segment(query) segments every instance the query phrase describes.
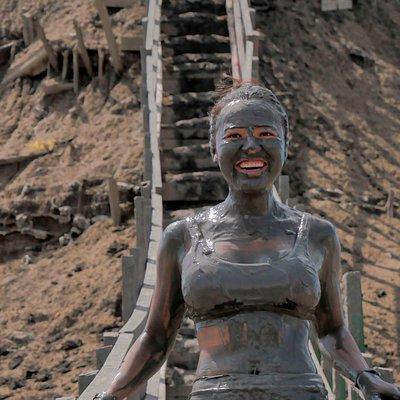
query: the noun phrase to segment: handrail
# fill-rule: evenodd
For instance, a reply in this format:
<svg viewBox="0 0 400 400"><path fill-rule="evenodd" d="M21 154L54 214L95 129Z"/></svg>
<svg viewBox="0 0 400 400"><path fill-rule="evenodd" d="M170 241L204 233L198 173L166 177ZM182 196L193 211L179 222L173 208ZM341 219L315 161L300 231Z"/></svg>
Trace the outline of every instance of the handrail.
<svg viewBox="0 0 400 400"><path fill-rule="evenodd" d="M254 14L254 10L249 7L248 0L226 0L226 7L228 22L228 28L231 46L232 62L232 74L234 79L245 81L249 81L253 78L258 79L258 42L260 33L254 29L254 22L252 18Z"/></svg>
<svg viewBox="0 0 400 400"><path fill-rule="evenodd" d="M150 225L149 230L138 226L137 229L144 229L149 235L143 248L138 248L139 252L146 251L144 259L146 268L142 286L132 314L124 326L120 329L116 341L102 367L77 400L91 400L96 393L103 391L107 388L116 374L127 352L134 342L142 332L145 325L152 295L154 290L156 279L156 262L159 243L161 239L163 217L161 192L162 186L160 157L158 143L161 124L162 92L162 72L160 32L161 10L162 0L149 0L147 6L147 17L144 22L145 26L145 32L144 49L142 53L142 75L143 79L142 96L143 119L145 134L145 159L151 160L145 167L145 172L150 179L151 184L150 201L151 208L150 219L143 222ZM144 395L144 399L156 399L165 400L165 365L147 383L145 393L139 393Z"/></svg>

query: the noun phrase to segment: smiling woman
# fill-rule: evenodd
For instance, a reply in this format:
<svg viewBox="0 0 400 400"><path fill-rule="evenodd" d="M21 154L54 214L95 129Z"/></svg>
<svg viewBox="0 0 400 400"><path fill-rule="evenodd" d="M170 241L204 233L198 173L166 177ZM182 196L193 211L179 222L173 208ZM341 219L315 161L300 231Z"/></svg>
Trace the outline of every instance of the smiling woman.
<svg viewBox="0 0 400 400"><path fill-rule="evenodd" d="M195 322L200 352L195 381L190 400L327 400L327 392L312 360L308 347L311 324L316 328L321 344L330 355L335 367L362 389L366 399L400 399L400 390L383 380L366 363L344 322L339 287L340 259L340 244L334 226L327 221L307 213L302 213L278 201L273 194L273 184L280 174L287 155L289 136L288 117L273 93L262 86L245 83L227 91L212 109L210 116L210 148L213 159L218 165L229 187L229 193L223 202L169 225L164 231L157 260L157 282L144 332L129 350L119 371L103 399L122 399L135 390L161 366L170 350L185 310Z"/></svg>

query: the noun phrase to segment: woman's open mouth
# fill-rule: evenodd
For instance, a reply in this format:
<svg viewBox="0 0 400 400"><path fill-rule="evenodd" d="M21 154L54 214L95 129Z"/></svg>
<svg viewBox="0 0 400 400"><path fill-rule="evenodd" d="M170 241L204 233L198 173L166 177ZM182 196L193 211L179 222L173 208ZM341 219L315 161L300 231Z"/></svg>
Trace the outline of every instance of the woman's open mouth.
<svg viewBox="0 0 400 400"><path fill-rule="evenodd" d="M267 169L268 165L267 161L261 158L256 158L258 159L242 159L238 161L235 165L236 170L247 175L258 176L260 175Z"/></svg>

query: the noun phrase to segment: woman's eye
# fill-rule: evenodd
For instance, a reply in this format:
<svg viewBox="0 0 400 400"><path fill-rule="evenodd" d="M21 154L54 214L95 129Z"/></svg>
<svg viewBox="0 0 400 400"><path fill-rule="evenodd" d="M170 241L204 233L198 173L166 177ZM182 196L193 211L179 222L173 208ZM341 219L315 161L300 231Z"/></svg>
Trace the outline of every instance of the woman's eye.
<svg viewBox="0 0 400 400"><path fill-rule="evenodd" d="M226 134L225 139L230 139L241 138L241 137L240 133L231 133L227 135Z"/></svg>
<svg viewBox="0 0 400 400"><path fill-rule="evenodd" d="M274 133L270 131L262 131L261 133L260 131L260 136L263 137L274 137L276 136L275 133Z"/></svg>

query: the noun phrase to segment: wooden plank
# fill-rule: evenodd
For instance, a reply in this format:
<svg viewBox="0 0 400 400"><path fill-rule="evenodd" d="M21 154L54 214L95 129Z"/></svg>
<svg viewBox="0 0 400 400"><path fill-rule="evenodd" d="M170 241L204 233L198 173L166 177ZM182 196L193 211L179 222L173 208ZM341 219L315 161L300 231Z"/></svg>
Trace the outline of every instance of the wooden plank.
<svg viewBox="0 0 400 400"><path fill-rule="evenodd" d="M352 9L353 5L352 2L353 4L352 0L337 0L337 6L339 10L343 10Z"/></svg>
<svg viewBox="0 0 400 400"><path fill-rule="evenodd" d="M98 48L98 75L100 83L103 83L104 81L104 61L105 59L104 50L100 48Z"/></svg>
<svg viewBox="0 0 400 400"><path fill-rule="evenodd" d="M122 72L123 66L118 47L115 37L113 33L111 24L107 9L104 3L104 0L94 0L94 3L99 13L100 18L102 22L103 27L108 44L111 56L111 60L114 68L117 72Z"/></svg>
<svg viewBox="0 0 400 400"><path fill-rule="evenodd" d="M79 400L92 400L96 393L106 390L115 376L123 360L133 341L133 334L120 333L116 342L105 362L101 370L97 374L91 383L79 397Z"/></svg>
<svg viewBox="0 0 400 400"><path fill-rule="evenodd" d="M75 19L73 22L75 31L77 38L77 40L78 50L81 57L84 65L87 71L90 76L93 76L93 71L87 48L85 47L83 35L82 31L77 21Z"/></svg>
<svg viewBox="0 0 400 400"><path fill-rule="evenodd" d="M108 187L109 201L111 216L113 221L115 225L119 225L121 220L121 213L119 201L119 192L117 184L114 178L109 178L108 181Z"/></svg>
<svg viewBox="0 0 400 400"><path fill-rule="evenodd" d="M64 81L66 80L68 71L69 52L69 50L67 49L63 51L63 59L61 76L61 80Z"/></svg>
<svg viewBox="0 0 400 400"><path fill-rule="evenodd" d="M90 384L94 379L96 375L98 372L98 370L94 370L87 373L81 374L79 375L78 380L78 390L79 394L83 393L85 390Z"/></svg>
<svg viewBox="0 0 400 400"><path fill-rule="evenodd" d="M245 34L246 40L249 40L253 33L253 26L250 14L250 10L247 1L240 1L242 19L243 23L243 26Z"/></svg>
<svg viewBox="0 0 400 400"><path fill-rule="evenodd" d="M96 349L96 367L99 369L101 369L105 362L112 348L111 344L107 346L104 346L100 348Z"/></svg>
<svg viewBox="0 0 400 400"><path fill-rule="evenodd" d="M70 90L74 88L74 84L67 82L60 82L55 79L46 79L42 81L41 85L40 85L43 91L46 95L54 95L66 91Z"/></svg>
<svg viewBox="0 0 400 400"><path fill-rule="evenodd" d="M239 63L238 52L235 33L234 19L233 10L233 5L232 0L226 0L227 20L228 29L230 41L231 53L232 75L234 79L240 80L241 78L240 64Z"/></svg>
<svg viewBox="0 0 400 400"><path fill-rule="evenodd" d="M389 218L393 218L394 216L394 190L392 189L390 189L388 193L388 197L386 205L386 211L387 215Z"/></svg>
<svg viewBox="0 0 400 400"><path fill-rule="evenodd" d="M361 352L365 351L364 337L363 316L361 282L361 275L359 271L346 272L343 276L344 286L344 308L347 325L355 340Z"/></svg>
<svg viewBox="0 0 400 400"><path fill-rule="evenodd" d="M104 0L105 6L107 7L124 8L131 7L135 4L136 0Z"/></svg>
<svg viewBox="0 0 400 400"><path fill-rule="evenodd" d="M236 43L238 51L238 56L241 74L243 74L244 65L245 61L245 47L243 32L243 27L242 20L241 11L239 3L239 0L233 0L234 23L235 29L235 33Z"/></svg>
<svg viewBox="0 0 400 400"><path fill-rule="evenodd" d="M37 25L37 30L39 38L42 42L47 54L50 63L53 68L57 71L58 69L58 65L57 56L52 47L50 43L47 39L45 35L45 34L44 30L38 20Z"/></svg>
<svg viewBox="0 0 400 400"><path fill-rule="evenodd" d="M321 10L325 12L328 11L332 11L337 10L338 6L337 0L321 0Z"/></svg>
<svg viewBox="0 0 400 400"><path fill-rule="evenodd" d="M133 253L129 256L123 256L122 259L122 317L125 322L130 318L135 307L138 296L144 275L144 269L139 263L140 259L139 254L139 250L135 248Z"/></svg>
<svg viewBox="0 0 400 400"><path fill-rule="evenodd" d="M73 53L73 86L75 94L78 94L79 90L79 73L78 56L78 52L76 48L74 46Z"/></svg>
<svg viewBox="0 0 400 400"><path fill-rule="evenodd" d="M27 13L22 15L23 29L23 39L26 47L33 43L34 39L33 16Z"/></svg>
<svg viewBox="0 0 400 400"><path fill-rule="evenodd" d="M141 35L137 35L135 36L122 36L120 39L120 47L121 51L140 51L143 45L143 36Z"/></svg>

